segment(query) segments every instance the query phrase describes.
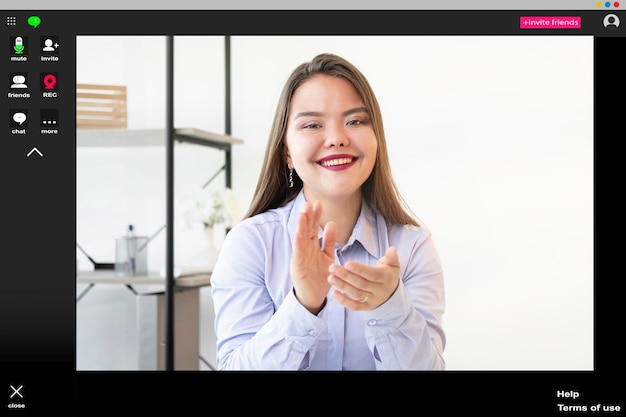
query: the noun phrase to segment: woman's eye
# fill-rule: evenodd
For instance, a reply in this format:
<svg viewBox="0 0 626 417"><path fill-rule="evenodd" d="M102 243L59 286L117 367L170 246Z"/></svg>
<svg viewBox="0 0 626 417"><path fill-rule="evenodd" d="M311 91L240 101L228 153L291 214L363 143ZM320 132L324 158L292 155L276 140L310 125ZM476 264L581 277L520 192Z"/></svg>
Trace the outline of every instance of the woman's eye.
<svg viewBox="0 0 626 417"><path fill-rule="evenodd" d="M349 120L347 124L351 126L355 126L359 125L364 123L360 120Z"/></svg>
<svg viewBox="0 0 626 417"><path fill-rule="evenodd" d="M316 123L308 123L303 126L304 129L315 129L320 127L320 125Z"/></svg>

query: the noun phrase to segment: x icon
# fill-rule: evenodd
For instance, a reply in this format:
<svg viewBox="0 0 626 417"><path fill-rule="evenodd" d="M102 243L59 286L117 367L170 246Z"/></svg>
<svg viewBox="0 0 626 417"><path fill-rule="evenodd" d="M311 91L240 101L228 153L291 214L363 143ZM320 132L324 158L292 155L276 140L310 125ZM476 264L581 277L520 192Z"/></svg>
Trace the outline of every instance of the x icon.
<svg viewBox="0 0 626 417"><path fill-rule="evenodd" d="M17 389L10 385L10 386L13 391L9 398L13 398L16 394L19 395L20 398L23 398L23 395L19 392L23 387L23 385L20 385Z"/></svg>

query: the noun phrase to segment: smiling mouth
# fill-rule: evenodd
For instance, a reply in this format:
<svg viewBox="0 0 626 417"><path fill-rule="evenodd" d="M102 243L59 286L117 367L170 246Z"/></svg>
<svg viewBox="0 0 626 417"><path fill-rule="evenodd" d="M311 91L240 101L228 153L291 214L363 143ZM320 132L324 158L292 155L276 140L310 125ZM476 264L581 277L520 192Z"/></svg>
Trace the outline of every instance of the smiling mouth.
<svg viewBox="0 0 626 417"><path fill-rule="evenodd" d="M344 165L352 163L356 158L347 157L343 157L343 158L332 159L323 161L320 161L319 164L325 167Z"/></svg>

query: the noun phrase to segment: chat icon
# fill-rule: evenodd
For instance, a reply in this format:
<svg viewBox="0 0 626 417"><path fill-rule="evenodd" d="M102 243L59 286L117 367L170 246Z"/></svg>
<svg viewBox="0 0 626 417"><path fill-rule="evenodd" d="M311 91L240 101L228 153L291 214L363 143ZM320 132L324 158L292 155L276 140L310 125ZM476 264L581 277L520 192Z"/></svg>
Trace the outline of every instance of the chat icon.
<svg viewBox="0 0 626 417"><path fill-rule="evenodd" d="M21 126L26 120L26 114L22 112L17 112L13 114L13 120Z"/></svg>
<svg viewBox="0 0 626 417"><path fill-rule="evenodd" d="M27 21L28 25L33 26L31 27L35 28L40 25L41 21L40 17L35 15L28 17Z"/></svg>

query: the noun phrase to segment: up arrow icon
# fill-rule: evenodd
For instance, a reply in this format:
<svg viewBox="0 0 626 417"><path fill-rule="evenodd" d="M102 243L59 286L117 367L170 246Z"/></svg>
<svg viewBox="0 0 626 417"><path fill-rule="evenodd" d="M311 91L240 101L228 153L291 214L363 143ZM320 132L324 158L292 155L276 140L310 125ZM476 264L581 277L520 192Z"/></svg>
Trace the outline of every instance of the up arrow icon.
<svg viewBox="0 0 626 417"><path fill-rule="evenodd" d="M33 153L37 153L41 158L43 155L37 148L38 147L34 147L28 152L27 157L30 157Z"/></svg>

